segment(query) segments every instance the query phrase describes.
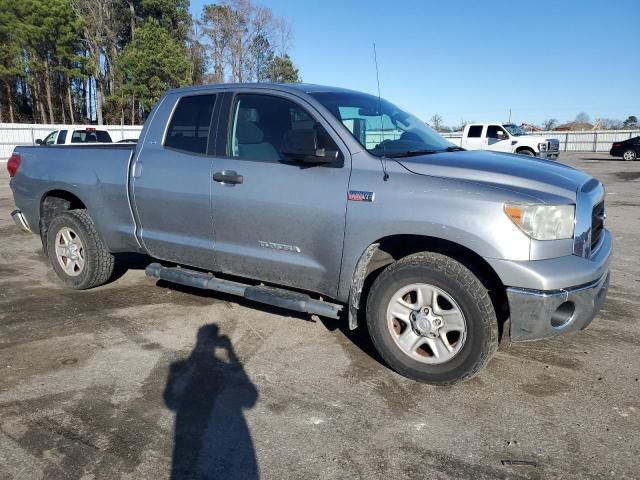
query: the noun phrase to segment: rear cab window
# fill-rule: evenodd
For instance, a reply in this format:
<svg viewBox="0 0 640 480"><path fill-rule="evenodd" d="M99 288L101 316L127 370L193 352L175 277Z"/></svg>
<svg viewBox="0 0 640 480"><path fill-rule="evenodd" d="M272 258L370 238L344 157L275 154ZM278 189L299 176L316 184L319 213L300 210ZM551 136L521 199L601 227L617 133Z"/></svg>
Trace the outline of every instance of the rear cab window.
<svg viewBox="0 0 640 480"><path fill-rule="evenodd" d="M112 140L108 132L104 130L99 130L91 128L89 128L82 130L74 130L71 139L71 143L111 143Z"/></svg>
<svg viewBox="0 0 640 480"><path fill-rule="evenodd" d="M186 152L207 155L211 127L212 115L216 98L216 94L206 94L204 95L183 96L179 99L171 118L164 141L164 147Z"/></svg>

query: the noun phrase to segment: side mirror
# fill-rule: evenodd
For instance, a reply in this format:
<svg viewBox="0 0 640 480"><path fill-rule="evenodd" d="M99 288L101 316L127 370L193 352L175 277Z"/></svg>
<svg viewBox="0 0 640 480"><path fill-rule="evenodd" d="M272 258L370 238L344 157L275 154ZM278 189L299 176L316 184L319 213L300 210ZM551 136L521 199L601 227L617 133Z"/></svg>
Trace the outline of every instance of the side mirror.
<svg viewBox="0 0 640 480"><path fill-rule="evenodd" d="M317 131L313 128L308 129L299 129L289 130L284 136L281 148L281 152L283 156L294 161L314 164L329 163L335 161L338 157L338 151L332 151L322 148L318 148Z"/></svg>
<svg viewBox="0 0 640 480"><path fill-rule="evenodd" d="M36 139L35 142L35 144L40 145L44 144L43 143L42 139Z"/></svg>

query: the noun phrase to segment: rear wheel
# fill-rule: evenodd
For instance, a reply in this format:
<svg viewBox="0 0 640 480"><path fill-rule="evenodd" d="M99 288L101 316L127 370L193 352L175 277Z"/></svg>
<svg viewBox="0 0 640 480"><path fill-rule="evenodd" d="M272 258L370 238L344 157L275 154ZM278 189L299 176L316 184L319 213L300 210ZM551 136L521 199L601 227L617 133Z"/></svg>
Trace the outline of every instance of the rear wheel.
<svg viewBox="0 0 640 480"><path fill-rule="evenodd" d="M112 275L114 267L114 257L107 249L95 228L92 220L85 210L70 210L54 217L49 226L47 233L47 251L54 270L60 279L69 287L80 290L92 288L106 283Z"/></svg>
<svg viewBox="0 0 640 480"><path fill-rule="evenodd" d="M623 154L623 159L627 161L631 161L635 160L637 156L635 151L633 150L626 150Z"/></svg>
<svg viewBox="0 0 640 480"><path fill-rule="evenodd" d="M380 274L372 286L367 302L367 325L374 345L388 365L402 375L422 382L434 384L451 384L466 380L480 371L498 347L498 330L495 312L487 290L473 273L456 260L441 254L426 252L408 256L393 264Z"/></svg>

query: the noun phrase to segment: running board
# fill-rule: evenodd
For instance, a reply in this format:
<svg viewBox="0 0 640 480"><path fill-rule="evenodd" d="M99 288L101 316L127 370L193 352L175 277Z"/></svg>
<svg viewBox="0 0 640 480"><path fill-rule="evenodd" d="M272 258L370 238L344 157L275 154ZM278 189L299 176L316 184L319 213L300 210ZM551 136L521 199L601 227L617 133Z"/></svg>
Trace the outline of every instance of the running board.
<svg viewBox="0 0 640 480"><path fill-rule="evenodd" d="M264 286L253 286L217 278L210 274L182 268L164 267L156 262L146 266L145 272L148 277L197 288L211 290L244 297L249 300L299 312L319 315L338 319L344 306L313 299L308 295L283 289Z"/></svg>

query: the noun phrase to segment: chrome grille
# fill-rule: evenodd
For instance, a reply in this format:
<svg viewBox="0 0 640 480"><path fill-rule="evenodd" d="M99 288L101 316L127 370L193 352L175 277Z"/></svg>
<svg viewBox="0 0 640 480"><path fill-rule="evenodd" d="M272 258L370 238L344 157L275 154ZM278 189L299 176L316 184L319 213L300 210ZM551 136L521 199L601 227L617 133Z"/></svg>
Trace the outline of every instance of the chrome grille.
<svg viewBox="0 0 640 480"><path fill-rule="evenodd" d="M559 142L557 141L549 141L548 144L548 150L551 151L559 151Z"/></svg>
<svg viewBox="0 0 640 480"><path fill-rule="evenodd" d="M605 210L604 201L601 201L594 206L592 210L591 242L591 246L592 252L599 242L602 236L604 229L605 214Z"/></svg>

